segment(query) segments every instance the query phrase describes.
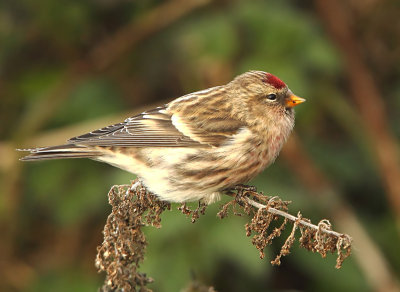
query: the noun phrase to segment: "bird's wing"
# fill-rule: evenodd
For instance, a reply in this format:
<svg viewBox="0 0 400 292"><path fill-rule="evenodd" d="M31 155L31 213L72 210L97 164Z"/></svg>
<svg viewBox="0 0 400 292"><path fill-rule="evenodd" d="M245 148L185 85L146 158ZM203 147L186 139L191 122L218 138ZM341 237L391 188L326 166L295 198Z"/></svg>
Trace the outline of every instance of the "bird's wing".
<svg viewBox="0 0 400 292"><path fill-rule="evenodd" d="M79 145L104 146L137 147L203 147L218 146L228 139L233 135L242 127L241 123L235 120L216 118L211 121L202 121L201 119L189 120L181 117L179 113L173 113L168 111L168 105L139 114L139 115L127 119L122 123L113 125L79 136L70 139L68 142Z"/></svg>

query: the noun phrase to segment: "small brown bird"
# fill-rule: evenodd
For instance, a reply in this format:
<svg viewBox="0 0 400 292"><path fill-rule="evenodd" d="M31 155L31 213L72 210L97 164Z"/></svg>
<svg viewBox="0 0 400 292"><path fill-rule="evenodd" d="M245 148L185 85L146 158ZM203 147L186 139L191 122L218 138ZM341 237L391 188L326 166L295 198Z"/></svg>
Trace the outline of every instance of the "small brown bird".
<svg viewBox="0 0 400 292"><path fill-rule="evenodd" d="M129 118L123 122L72 138L64 145L23 150L32 152L20 160L27 161L66 158L89 158L110 164L135 174L139 177L147 188L164 200L174 202L182 202L200 200L210 203L218 200L221 191L249 181L275 160L294 125L294 112L293 107L305 101L293 94L286 84L272 74L261 71L251 71L238 76L230 83L189 94L176 99L165 105Z"/></svg>

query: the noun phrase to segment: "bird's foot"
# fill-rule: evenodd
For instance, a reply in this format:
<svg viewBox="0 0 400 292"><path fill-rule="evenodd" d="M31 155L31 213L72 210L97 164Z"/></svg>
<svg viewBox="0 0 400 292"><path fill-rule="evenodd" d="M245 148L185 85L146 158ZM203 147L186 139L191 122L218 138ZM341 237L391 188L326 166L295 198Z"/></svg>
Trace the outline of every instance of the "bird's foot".
<svg viewBox="0 0 400 292"><path fill-rule="evenodd" d="M239 184L235 186L227 190L229 190L241 192L247 192L245 191L252 192L256 192L257 190L258 189L254 186L247 185L241 184Z"/></svg>

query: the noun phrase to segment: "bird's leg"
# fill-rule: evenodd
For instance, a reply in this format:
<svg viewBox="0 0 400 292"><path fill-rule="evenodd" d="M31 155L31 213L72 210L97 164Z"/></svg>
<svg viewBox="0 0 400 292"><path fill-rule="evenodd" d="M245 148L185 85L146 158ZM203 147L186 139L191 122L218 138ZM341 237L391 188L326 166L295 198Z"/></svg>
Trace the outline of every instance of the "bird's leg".
<svg viewBox="0 0 400 292"><path fill-rule="evenodd" d="M257 191L256 187L254 186L246 185L242 184L238 184L233 187L226 189L224 191L226 194L231 196L235 198L235 200L239 205L244 206L243 204L244 204L242 200L243 197L247 197L251 195L251 193L253 193Z"/></svg>
<svg viewBox="0 0 400 292"><path fill-rule="evenodd" d="M242 184L239 184L227 190L230 191L235 191L240 192L242 193L247 191L248 192L256 192L257 190L255 186L246 185Z"/></svg>

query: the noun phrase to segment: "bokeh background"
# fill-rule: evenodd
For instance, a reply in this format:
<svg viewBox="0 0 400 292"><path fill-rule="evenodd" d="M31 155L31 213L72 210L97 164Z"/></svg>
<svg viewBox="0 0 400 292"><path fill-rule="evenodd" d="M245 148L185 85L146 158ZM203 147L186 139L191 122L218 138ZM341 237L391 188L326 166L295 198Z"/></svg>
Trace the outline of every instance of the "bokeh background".
<svg viewBox="0 0 400 292"><path fill-rule="evenodd" d="M400 119L400 6L398 1L382 0L247 1L177 0L166 1L144 0L38 0L1 0L0 8L0 291L94 291L101 286L105 275L97 273L94 264L96 248L102 241L101 230L110 211L106 194L113 184L128 184L135 177L128 173L91 160L71 160L25 163L18 161L21 154L15 148L60 144L70 137L113 123L187 93L228 82L236 75L252 69L268 71L282 78L297 95L307 98L307 102L298 107L295 131L275 164L252 182L265 193L293 201L290 207L292 215L300 211L315 223L324 218L330 219L335 230L353 235L354 251L341 270L334 269L335 255L323 258L295 246L280 267L272 267L269 262L279 250L284 237L267 249L266 259L260 261L257 251L245 235L244 224L250 219L231 216L221 221L215 217L219 204L213 204L195 225L176 210L163 214L162 229L146 228L148 242L147 257L140 269L156 279L150 287L156 291L181 291L194 280L223 291L399 291L400 257L400 174L399 151Z"/></svg>

